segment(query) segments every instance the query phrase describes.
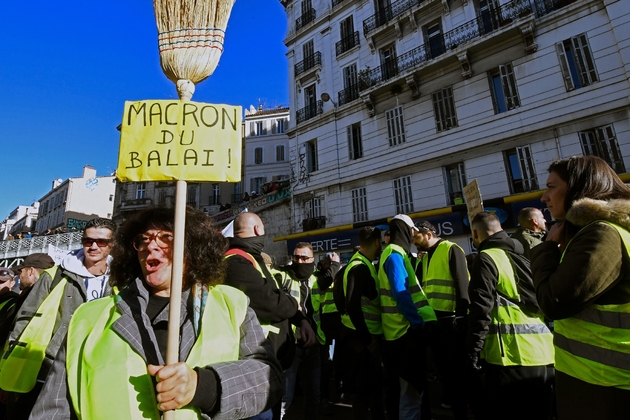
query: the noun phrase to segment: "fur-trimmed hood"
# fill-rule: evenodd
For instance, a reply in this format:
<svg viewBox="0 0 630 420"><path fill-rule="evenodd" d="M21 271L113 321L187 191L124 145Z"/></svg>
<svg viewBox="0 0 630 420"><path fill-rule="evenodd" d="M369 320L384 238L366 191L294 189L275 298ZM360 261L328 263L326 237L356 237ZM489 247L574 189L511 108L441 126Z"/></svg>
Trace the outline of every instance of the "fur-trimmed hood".
<svg viewBox="0 0 630 420"><path fill-rule="evenodd" d="M566 215L566 220L577 226L583 227L597 220L605 220L617 224L626 229L630 230L630 200L622 199L614 199L607 201L586 198L575 201Z"/></svg>

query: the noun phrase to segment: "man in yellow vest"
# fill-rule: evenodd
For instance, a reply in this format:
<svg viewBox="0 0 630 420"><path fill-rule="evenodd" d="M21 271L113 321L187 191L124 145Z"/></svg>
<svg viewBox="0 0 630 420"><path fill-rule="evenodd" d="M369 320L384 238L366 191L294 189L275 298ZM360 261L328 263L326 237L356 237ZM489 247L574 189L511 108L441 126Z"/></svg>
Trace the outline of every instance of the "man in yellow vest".
<svg viewBox="0 0 630 420"><path fill-rule="evenodd" d="M419 252L427 253L421 259L416 273L430 305L434 309L438 321L430 339L432 354L438 369L442 386L442 407L451 407L456 420L466 420L467 410L464 379L466 364L466 355L464 345L469 300L468 295L469 276L464 252L456 243L440 238L434 225L424 219L414 224L418 230L414 235L414 242Z"/></svg>
<svg viewBox="0 0 630 420"><path fill-rule="evenodd" d="M484 371L485 397L474 402L485 402L487 406L473 406L473 411L484 413L490 419L547 419L551 414L554 351L552 335L543 320L536 298L528 260L522 255L523 249L519 242L510 238L502 228L499 219L493 213L481 212L474 217L471 224L473 240L479 252L473 264L469 292L470 299L469 322L466 345L472 371Z"/></svg>
<svg viewBox="0 0 630 420"><path fill-rule="evenodd" d="M382 313L382 321L384 337L383 348L383 359L386 369L408 382L421 397L426 387L426 342L424 329L437 318L419 284L409 257L413 234L417 229L409 216L400 213L390 221L390 243L383 251L379 262L378 281L379 296ZM398 418L398 408L387 405L388 414ZM419 413L407 413L407 417L419 415Z"/></svg>
<svg viewBox="0 0 630 420"><path fill-rule="evenodd" d="M27 419L49 371L66 336L69 323L72 315L81 304L110 294L109 277L110 253L116 226L110 219L96 218L87 222L82 239L83 247L72 252L63 259L62 263L43 272L20 308L14 327L9 337L9 346L0 363L0 388L21 394L14 405L13 419Z"/></svg>
<svg viewBox="0 0 630 420"><path fill-rule="evenodd" d="M298 308L297 301L279 289L275 280L269 271L262 256L262 251L264 246L265 230L263 223L259 216L252 212L242 212L234 220L234 237L229 238L229 248L226 254L227 264L225 283L242 291L249 297L250 306L255 312L273 347L276 356L284 370L291 366L295 349L295 342L289 322L301 328L306 347L315 344L315 335L307 319ZM253 418L258 420L271 419L271 412L267 412ZM281 412L279 404L273 411Z"/></svg>
<svg viewBox="0 0 630 420"><path fill-rule="evenodd" d="M354 418L359 419L369 418L368 411L370 409L372 419L384 419L381 359L377 341L382 335L381 313L376 286L378 280L376 269L372 262L381 255L381 230L373 227L363 227L359 231L360 248L352 257L344 270L342 279L345 302L344 309L341 319L342 325L340 334L342 343L347 355L344 359L344 389L349 390L355 394L352 404Z"/></svg>

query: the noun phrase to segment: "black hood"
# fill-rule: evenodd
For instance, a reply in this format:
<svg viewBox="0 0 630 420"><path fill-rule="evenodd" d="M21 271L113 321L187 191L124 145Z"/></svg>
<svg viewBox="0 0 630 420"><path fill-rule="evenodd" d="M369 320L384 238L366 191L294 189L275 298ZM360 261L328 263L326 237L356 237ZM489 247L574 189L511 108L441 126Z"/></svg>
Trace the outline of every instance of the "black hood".
<svg viewBox="0 0 630 420"><path fill-rule="evenodd" d="M401 246L405 251L410 252L411 248L412 238L412 230L404 221L395 219L397 220L393 220L389 223L390 231L390 243L392 243Z"/></svg>
<svg viewBox="0 0 630 420"><path fill-rule="evenodd" d="M508 234L504 231L500 231L492 235L483 241L478 247L478 251L481 251L485 249L496 248L506 251L521 255L524 253L524 249L521 243L514 239L510 238Z"/></svg>

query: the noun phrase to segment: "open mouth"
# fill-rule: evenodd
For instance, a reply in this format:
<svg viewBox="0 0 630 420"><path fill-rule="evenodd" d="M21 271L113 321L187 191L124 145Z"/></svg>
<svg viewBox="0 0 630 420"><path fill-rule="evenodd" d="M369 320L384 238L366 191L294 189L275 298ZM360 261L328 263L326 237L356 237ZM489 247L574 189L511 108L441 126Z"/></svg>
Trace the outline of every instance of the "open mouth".
<svg viewBox="0 0 630 420"><path fill-rule="evenodd" d="M147 259L145 264L146 264L147 271L152 272L157 271L162 264L162 262L158 259Z"/></svg>

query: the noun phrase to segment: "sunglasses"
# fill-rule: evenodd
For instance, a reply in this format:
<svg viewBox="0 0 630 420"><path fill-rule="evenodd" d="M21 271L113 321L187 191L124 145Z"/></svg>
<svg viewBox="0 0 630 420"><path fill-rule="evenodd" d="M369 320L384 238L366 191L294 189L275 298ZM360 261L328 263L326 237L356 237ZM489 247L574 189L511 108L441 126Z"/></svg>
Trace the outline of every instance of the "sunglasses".
<svg viewBox="0 0 630 420"><path fill-rule="evenodd" d="M295 262L306 262L314 257L298 255L292 255L292 260Z"/></svg>
<svg viewBox="0 0 630 420"><path fill-rule="evenodd" d="M83 246L86 247L91 247L93 243L96 243L98 247L102 248L107 246L111 243L112 239L98 238L93 238L83 237L81 241Z"/></svg>
<svg viewBox="0 0 630 420"><path fill-rule="evenodd" d="M133 246L136 251L145 251L150 243L154 240L158 246L163 249L170 248L173 243L174 237L172 233L160 231L156 233L151 235L144 234L139 234L134 238L133 242Z"/></svg>

